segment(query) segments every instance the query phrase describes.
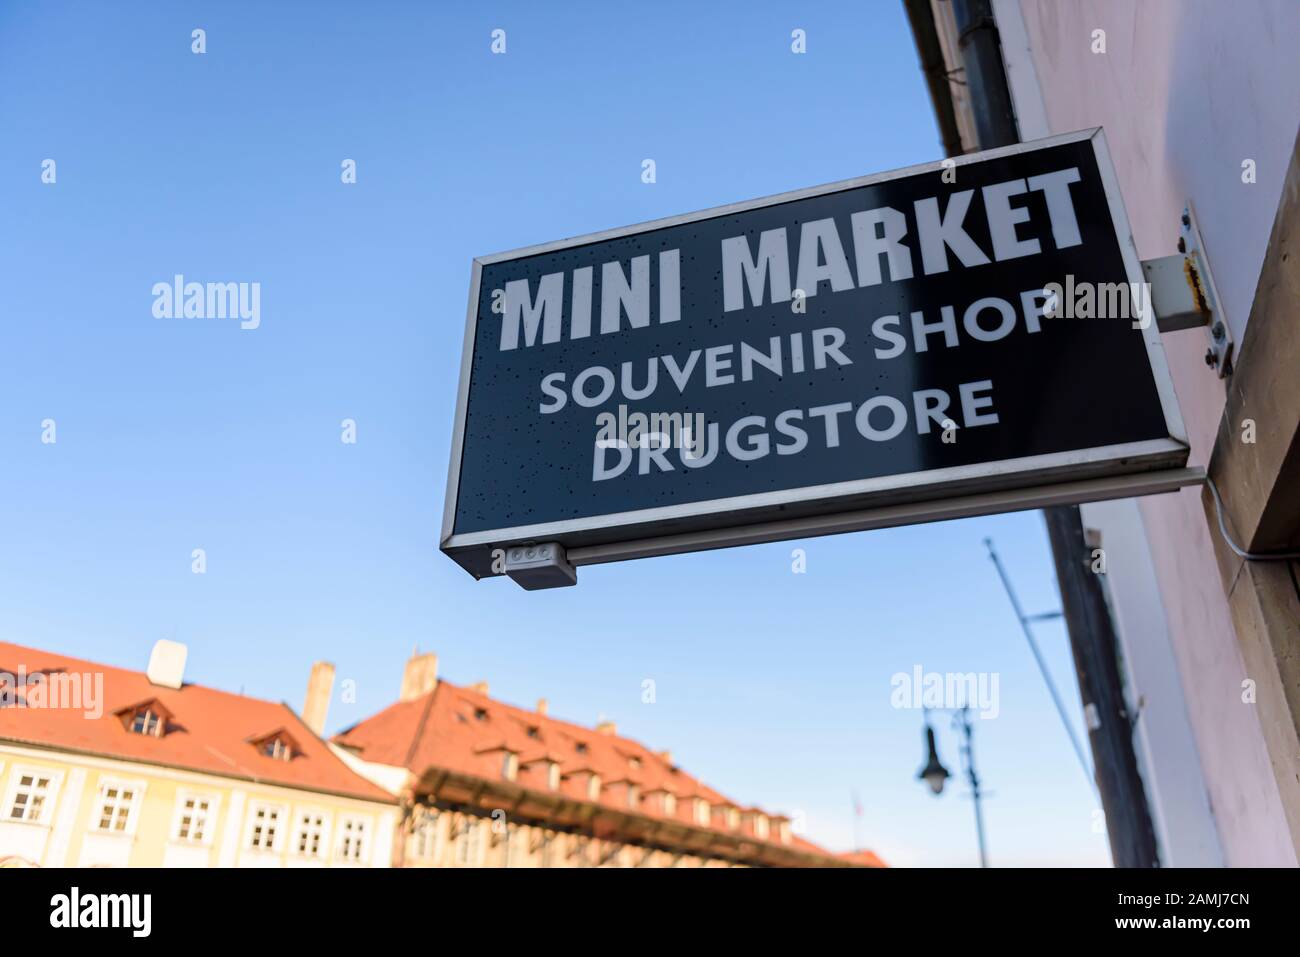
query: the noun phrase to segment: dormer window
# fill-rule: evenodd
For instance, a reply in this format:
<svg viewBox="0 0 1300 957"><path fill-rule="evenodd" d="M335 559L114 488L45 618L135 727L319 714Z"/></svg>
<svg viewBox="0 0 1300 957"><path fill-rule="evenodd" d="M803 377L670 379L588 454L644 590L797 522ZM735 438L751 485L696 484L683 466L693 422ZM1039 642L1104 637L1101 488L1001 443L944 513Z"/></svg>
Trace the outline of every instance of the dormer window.
<svg viewBox="0 0 1300 957"><path fill-rule="evenodd" d="M151 708L147 707L136 712L133 717L130 730L136 734L143 734L158 737L162 726L161 716Z"/></svg>
<svg viewBox="0 0 1300 957"><path fill-rule="evenodd" d="M708 801L702 798L696 798L694 803L695 819L695 823L700 826L708 826L710 822L710 809Z"/></svg>
<svg viewBox="0 0 1300 957"><path fill-rule="evenodd" d="M475 708L474 715L475 718L480 721L485 721L488 717L488 713L486 709L481 707Z"/></svg>
<svg viewBox="0 0 1300 957"><path fill-rule="evenodd" d="M628 759L629 767L634 770L641 768L641 761L639 757L633 756Z"/></svg>
<svg viewBox="0 0 1300 957"><path fill-rule="evenodd" d="M277 731L270 734L255 738L250 741L261 755L272 759L286 762L290 761L300 752L294 739L284 731Z"/></svg>
<svg viewBox="0 0 1300 957"><path fill-rule="evenodd" d="M527 736L531 739L538 739L540 736L540 730L537 725L532 725L527 728Z"/></svg>
<svg viewBox="0 0 1300 957"><path fill-rule="evenodd" d="M128 733L154 737L161 737L166 734L168 723L172 716L169 710L153 698L118 710L116 714Z"/></svg>
<svg viewBox="0 0 1300 957"><path fill-rule="evenodd" d="M588 751L588 746L583 742L578 741L575 745L575 749L578 754L586 754Z"/></svg>

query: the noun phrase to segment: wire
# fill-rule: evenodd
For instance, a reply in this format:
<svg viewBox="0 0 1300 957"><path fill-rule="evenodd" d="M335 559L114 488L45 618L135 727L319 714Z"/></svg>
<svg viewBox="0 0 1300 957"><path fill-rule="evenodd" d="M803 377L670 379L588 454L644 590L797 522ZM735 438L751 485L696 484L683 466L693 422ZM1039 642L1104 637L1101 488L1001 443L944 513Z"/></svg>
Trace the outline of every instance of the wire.
<svg viewBox="0 0 1300 957"><path fill-rule="evenodd" d="M1293 560L1300 559L1300 551L1268 553L1252 553L1242 548L1233 540L1226 526L1223 505L1218 489L1212 478L1207 475L1205 481L1211 491L1215 506L1218 525L1222 537L1230 549L1238 556L1248 561L1262 561Z"/></svg>
<svg viewBox="0 0 1300 957"><path fill-rule="evenodd" d="M984 541L1027 641L1081 767L1095 793L1098 787L1095 776L1084 755L1083 748L1070 721L1062 699L1053 680L1030 627L1030 618L1026 616L1005 570L995 549L991 538L985 538Z"/></svg>

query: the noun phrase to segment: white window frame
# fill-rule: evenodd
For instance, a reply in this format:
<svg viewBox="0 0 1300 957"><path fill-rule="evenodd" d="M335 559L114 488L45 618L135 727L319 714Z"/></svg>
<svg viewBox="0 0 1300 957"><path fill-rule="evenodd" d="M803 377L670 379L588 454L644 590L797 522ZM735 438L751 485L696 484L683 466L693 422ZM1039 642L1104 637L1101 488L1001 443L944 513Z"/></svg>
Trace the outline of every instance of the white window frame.
<svg viewBox="0 0 1300 957"><path fill-rule="evenodd" d="M135 835L141 815L141 807L147 784L144 780L122 778L108 775L100 775L93 805L91 809L90 832L97 835L122 836L131 837ZM116 821L118 811L122 810L121 791L130 791L132 797L126 807L125 827L118 829L111 826L107 828L102 826L103 810L108 799L106 792L112 788L119 792L118 797L114 799L114 813L109 820Z"/></svg>
<svg viewBox="0 0 1300 957"><path fill-rule="evenodd" d="M295 753L294 748L283 735L273 735L259 743L258 748L260 754L271 759L286 762L291 761Z"/></svg>
<svg viewBox="0 0 1300 957"><path fill-rule="evenodd" d="M64 772L16 764L9 771L9 784L5 791L4 803L0 807L0 823L19 824L49 827L61 788ZM39 815L34 819L12 817L12 811L21 786L20 781L25 776L30 776L34 779L47 778L49 783L43 795Z"/></svg>
<svg viewBox="0 0 1300 957"><path fill-rule="evenodd" d="M336 861L347 864L364 865L368 863L375 831L373 818L368 815L354 814L342 814L339 818L335 839L334 856ZM352 837L359 846L359 852L354 855L343 850ZM348 825L354 826L350 831Z"/></svg>
<svg viewBox="0 0 1300 957"><path fill-rule="evenodd" d="M220 793L186 789L182 789L177 792L176 802L169 839L174 844L191 847L208 847L213 846L221 800ZM186 812L186 801L206 801L208 806L203 813L202 837L196 840L192 836L182 836L180 832ZM200 813L196 810L191 816L191 835L193 830L193 819Z"/></svg>
<svg viewBox="0 0 1300 957"><path fill-rule="evenodd" d="M285 847L285 834L291 825L292 819L289 815L289 808L286 804L270 801L253 801L249 806L243 844L244 849L256 853L278 853ZM254 845L253 836L258 824L257 814L258 810L279 811L275 824L274 836L270 845Z"/></svg>
<svg viewBox="0 0 1300 957"><path fill-rule="evenodd" d="M441 849L441 817L443 812L435 808L426 808L416 821L412 831L412 855L416 860L437 862ZM427 833L429 841L429 846L426 853L421 853L421 843Z"/></svg>
<svg viewBox="0 0 1300 957"><path fill-rule="evenodd" d="M452 856L456 865L470 867L481 867L484 859L486 840L486 822L472 815L463 815L460 830L455 836L456 847Z"/></svg>
<svg viewBox="0 0 1300 957"><path fill-rule="evenodd" d="M128 726L130 733L143 736L161 737L166 723L165 716L150 705L146 705L133 711ZM142 728L137 731L135 726L138 718L143 713L145 717ZM152 727L149 722L150 717L154 718Z"/></svg>
<svg viewBox="0 0 1300 957"><path fill-rule="evenodd" d="M293 808L290 820L291 830L287 852L298 859L324 861L328 859L333 820L332 812L325 807L310 805L301 805ZM320 819L319 836L316 853L299 850L300 838L309 828L305 827L302 819L307 816ZM316 829L313 823L311 830Z"/></svg>

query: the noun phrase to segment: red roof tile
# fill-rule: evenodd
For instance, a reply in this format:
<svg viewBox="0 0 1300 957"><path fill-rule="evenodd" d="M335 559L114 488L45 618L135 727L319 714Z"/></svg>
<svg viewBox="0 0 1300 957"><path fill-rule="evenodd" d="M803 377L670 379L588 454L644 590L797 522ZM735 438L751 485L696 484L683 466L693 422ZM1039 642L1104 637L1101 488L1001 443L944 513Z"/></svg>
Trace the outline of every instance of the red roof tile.
<svg viewBox="0 0 1300 957"><path fill-rule="evenodd" d="M241 696L186 682L179 690L151 684L145 674L0 641L0 672L16 675L21 667L28 673L103 674L102 716L87 718L81 708L0 707L0 740L100 755L242 779L392 803L394 797L354 772L285 704ZM160 737L131 733L115 712L148 701L156 701L170 714L167 732ZM253 742L278 732L288 736L296 746L295 756L289 762L261 754Z"/></svg>

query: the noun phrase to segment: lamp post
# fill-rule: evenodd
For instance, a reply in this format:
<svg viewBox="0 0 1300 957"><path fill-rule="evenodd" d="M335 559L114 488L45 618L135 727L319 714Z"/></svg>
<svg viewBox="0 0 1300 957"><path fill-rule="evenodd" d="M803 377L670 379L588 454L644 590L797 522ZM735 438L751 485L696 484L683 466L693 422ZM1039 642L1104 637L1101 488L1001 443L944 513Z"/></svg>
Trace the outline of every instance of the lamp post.
<svg viewBox="0 0 1300 957"><path fill-rule="evenodd" d="M925 764L916 777L926 782L933 794L937 796L942 793L946 780L951 776L938 757L934 730L930 723L929 714L931 710L952 711L953 727L962 733L960 752L963 768L972 791L976 822L980 862L982 868L988 867L982 810L980 782L975 769L973 750L973 726L967 706L960 709L925 709L925 735L927 751Z"/></svg>

